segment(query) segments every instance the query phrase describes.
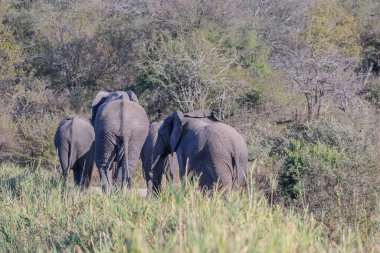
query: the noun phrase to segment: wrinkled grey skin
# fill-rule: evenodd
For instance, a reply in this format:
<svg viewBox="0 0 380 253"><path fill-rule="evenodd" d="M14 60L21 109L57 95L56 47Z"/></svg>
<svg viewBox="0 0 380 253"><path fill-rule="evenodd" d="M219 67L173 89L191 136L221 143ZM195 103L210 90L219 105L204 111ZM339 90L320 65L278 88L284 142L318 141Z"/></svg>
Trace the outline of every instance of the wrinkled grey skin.
<svg viewBox="0 0 380 253"><path fill-rule="evenodd" d="M183 187L184 183L185 175L195 175L199 177L199 184L202 189L210 189L217 185L218 188L229 189L240 186L244 180L247 172L248 162L248 153L246 143L240 134L233 128L223 123L219 122L211 111L200 110L184 114L178 110L165 119L159 130L157 142L154 149L153 156L153 160L158 162L163 159L169 154L176 152L179 165L180 177ZM152 170L153 174L153 190L158 191L161 186L159 171L153 166Z"/></svg>
<svg viewBox="0 0 380 253"><path fill-rule="evenodd" d="M59 159L62 169L62 173L65 186L67 181L68 170L72 168L74 175L74 183L78 186L87 188L90 183L94 162L95 134L93 127L88 119L86 119L76 116L71 115L64 118L60 123L55 135L55 145L58 150Z"/></svg>
<svg viewBox="0 0 380 253"><path fill-rule="evenodd" d="M142 148L140 157L142 162L143 174L147 184L148 189L152 187L152 178L153 174L151 173L151 169L153 162L153 152L158 136L158 130L163 122L155 122L150 124L149 128L148 135ZM172 184L173 182L174 174L177 167L178 169L178 164L177 159L175 153L167 155L166 159L162 159L155 167L157 171L157 175L160 176L165 173L167 181ZM161 181L161 177L157 180Z"/></svg>
<svg viewBox="0 0 380 253"><path fill-rule="evenodd" d="M127 92L119 91L109 93L101 90L96 96L92 104L92 122L95 129L95 162L99 170L102 183L102 190L107 193L110 189L112 180L118 184L121 189L131 189L131 178L148 132L149 124L145 110L139 105L136 95L132 92ZM115 160L117 167L113 175L111 165Z"/></svg>

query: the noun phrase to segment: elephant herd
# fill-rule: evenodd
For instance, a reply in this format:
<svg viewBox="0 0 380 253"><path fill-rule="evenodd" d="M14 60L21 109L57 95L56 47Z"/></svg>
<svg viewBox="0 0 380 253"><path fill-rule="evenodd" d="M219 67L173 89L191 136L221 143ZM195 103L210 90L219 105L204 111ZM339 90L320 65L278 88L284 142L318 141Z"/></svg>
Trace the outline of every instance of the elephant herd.
<svg viewBox="0 0 380 253"><path fill-rule="evenodd" d="M92 171L95 163L99 171L103 192L109 192L112 186L124 189L130 190L133 172L140 157L142 161L143 173L149 191L160 191L162 178L165 173L168 181L172 183L175 170L178 166L180 178L183 186L187 177L199 179L199 186L203 189L211 189L215 187L230 189L241 186L246 176L248 164L248 153L246 143L240 134L233 128L221 122L211 111L201 110L184 113L180 111L175 111L162 122L155 122L150 125L144 108L140 106L137 96L131 91L125 91L110 92L100 91L93 100L90 120L77 116L70 115L64 118L60 123L55 135L55 145L57 149L65 185L69 168L73 170L75 185L87 188L91 181Z"/></svg>

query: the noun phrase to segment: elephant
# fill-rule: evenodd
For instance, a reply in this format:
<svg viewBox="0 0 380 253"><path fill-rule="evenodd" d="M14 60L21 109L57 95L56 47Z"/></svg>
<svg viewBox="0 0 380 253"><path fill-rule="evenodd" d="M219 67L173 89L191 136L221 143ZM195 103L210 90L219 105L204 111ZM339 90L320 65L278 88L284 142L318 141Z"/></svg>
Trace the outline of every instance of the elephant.
<svg viewBox="0 0 380 253"><path fill-rule="evenodd" d="M71 115L66 117L61 121L55 134L54 143L55 141L55 146L58 150L59 159L62 169L62 173L65 187L67 180L68 170L72 168L74 175L74 183L78 186L88 188L91 181L92 172L94 164L95 134L94 129L89 120L78 116Z"/></svg>
<svg viewBox="0 0 380 253"><path fill-rule="evenodd" d="M102 184L102 188L104 192L109 192L112 180L118 184L121 189L131 190L131 178L148 132L149 123L146 112L138 103L137 96L131 91L126 92L122 91L111 92L99 91L92 103L92 113L91 120L95 130L95 163L98 168ZM117 165L113 176L111 165L115 161Z"/></svg>
<svg viewBox="0 0 380 253"><path fill-rule="evenodd" d="M153 175L150 172L153 162L153 152L158 136L158 130L162 124L162 120L161 122L154 122L150 124L149 128L148 135L142 148L140 157L141 157L143 173L148 188L151 188L152 178ZM156 170L160 171L159 175L165 174L168 183L173 183L174 176L175 170L178 166L177 159L175 153L168 155L168 157L162 160L161 163L156 165ZM161 177L159 180L161 181Z"/></svg>
<svg viewBox="0 0 380 253"><path fill-rule="evenodd" d="M159 191L161 187L160 175L162 172L155 166L170 154L176 152L179 168L181 182L183 187L185 186L185 175L193 178L194 175L199 177L199 186L205 190L214 188L231 190L230 189L241 186L245 179L247 173L248 161L248 155L247 146L242 136L233 128L219 121L212 111L200 110L187 113L176 111L166 118L158 131L158 136L153 155L154 164L152 165L151 172L153 174L152 187L149 191Z"/></svg>

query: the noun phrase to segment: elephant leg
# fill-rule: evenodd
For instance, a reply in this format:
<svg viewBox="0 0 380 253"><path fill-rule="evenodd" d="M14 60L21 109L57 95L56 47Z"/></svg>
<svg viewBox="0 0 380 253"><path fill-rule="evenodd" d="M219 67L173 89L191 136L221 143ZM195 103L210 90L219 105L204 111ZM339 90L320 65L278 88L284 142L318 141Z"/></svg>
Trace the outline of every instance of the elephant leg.
<svg viewBox="0 0 380 253"><path fill-rule="evenodd" d="M143 143L135 143L135 145L132 145L133 141L132 143L130 143L128 147L128 152L126 149L125 154L128 154L128 156L122 161L127 162L127 166L125 167L124 167L126 174L125 176L127 189L129 189L129 191L132 187L132 177L133 173L135 170L137 162L140 157L140 154Z"/></svg>
<svg viewBox="0 0 380 253"><path fill-rule="evenodd" d="M179 175L182 187L185 191L186 187L187 175L188 166L188 159L186 159L181 155L178 153L177 152L177 156L179 168Z"/></svg>
<svg viewBox="0 0 380 253"><path fill-rule="evenodd" d="M210 158L210 160L204 164L200 178L199 183L200 187L205 190L209 190L213 188L215 186L221 183L224 179L224 175L216 172L222 167L224 167L224 165L215 163L220 159L214 158Z"/></svg>
<svg viewBox="0 0 380 253"><path fill-rule="evenodd" d="M73 171L74 177L74 181L75 185L80 186L82 186L83 185L82 178L84 172L84 168L81 166L74 166Z"/></svg>
<svg viewBox="0 0 380 253"><path fill-rule="evenodd" d="M110 190L112 178L112 171L111 166L113 161L115 160L116 154L115 150L116 144L104 136L101 136L99 133L96 140L95 150L95 154L96 160L95 158L96 165L99 171L100 178L102 183L102 188L104 192L109 192Z"/></svg>
<svg viewBox="0 0 380 253"><path fill-rule="evenodd" d="M103 169L99 169L98 168L100 177L102 184L102 188L103 192L107 193L108 192L111 190L112 178L112 170L109 169L109 168L105 168Z"/></svg>
<svg viewBox="0 0 380 253"><path fill-rule="evenodd" d="M86 156L81 156L76 162L72 169L73 169L74 179L74 183L82 188L87 180L87 168L88 166L86 164Z"/></svg>
<svg viewBox="0 0 380 253"><path fill-rule="evenodd" d="M152 173L152 185L150 189L152 189L156 192L159 192L161 188L162 180L162 176L164 172L164 165L165 161L163 160L167 159L163 157L161 158L160 158L155 167Z"/></svg>
<svg viewBox="0 0 380 253"><path fill-rule="evenodd" d="M113 175L114 181L114 185L121 189L124 187L125 183L125 167L124 162L125 156L124 154L119 157L116 157L115 168L115 170Z"/></svg>
<svg viewBox="0 0 380 253"><path fill-rule="evenodd" d="M66 188L67 186L68 169L64 169L62 170L63 184L63 188Z"/></svg>
<svg viewBox="0 0 380 253"><path fill-rule="evenodd" d="M93 168L93 164L92 166L88 165L87 164L85 169L84 176L85 178L83 184L86 189L90 186L91 182Z"/></svg>
<svg viewBox="0 0 380 253"><path fill-rule="evenodd" d="M147 188L148 186L148 190L151 185L151 182L153 174L150 171L152 162L147 161L148 159L142 153L144 152L141 152L141 156L142 166L142 170L143 176L146 182Z"/></svg>
<svg viewBox="0 0 380 253"><path fill-rule="evenodd" d="M166 176L167 184L172 185L173 185L174 178L174 174L173 172L174 170L172 160L171 162L172 158L170 154L167 160L166 158L165 165L165 174Z"/></svg>
<svg viewBox="0 0 380 253"><path fill-rule="evenodd" d="M138 147L131 147L131 146L129 147L128 156L126 160L128 163L126 169L125 167L126 173L126 178L127 188L130 189L131 189L132 185L132 176L134 172L137 162L139 158L140 151Z"/></svg>
<svg viewBox="0 0 380 253"><path fill-rule="evenodd" d="M195 180L201 180L201 173L198 173L197 169L196 169L198 165L196 162L194 165L194 161L200 162L199 161L201 160L193 157L192 158L191 160L188 156L185 161L185 158L182 162L182 165L180 165L180 177L182 186L185 191L186 189L187 183L195 184Z"/></svg>
<svg viewBox="0 0 380 253"><path fill-rule="evenodd" d="M111 167L113 183L114 186L117 186L118 182L118 179L119 181L121 177L121 173L120 166L122 166L118 163L117 159L118 159L116 155L114 163L112 161Z"/></svg>
<svg viewBox="0 0 380 253"><path fill-rule="evenodd" d="M236 168L234 158L224 159L221 157L213 160L217 162L212 163L212 167L211 165L209 169L210 179L212 183L212 184L207 187L211 188L213 187L219 190L228 190L232 189L236 175L235 174Z"/></svg>
<svg viewBox="0 0 380 253"><path fill-rule="evenodd" d="M90 157L90 154L89 157L86 158L82 167L84 168L83 175L82 173L81 185L86 189L90 186L92 174L94 164L93 162L93 158Z"/></svg>
<svg viewBox="0 0 380 253"><path fill-rule="evenodd" d="M123 183L123 171L122 173L123 168L124 150L123 146L122 148L122 143L120 139L118 139L117 143L117 149L116 154L115 161L113 164L114 169L113 172L113 182L115 186L121 187L121 186Z"/></svg>
<svg viewBox="0 0 380 253"><path fill-rule="evenodd" d="M245 155L243 155L241 154L238 159L237 164L237 186L241 186L246 181L248 170L248 157Z"/></svg>

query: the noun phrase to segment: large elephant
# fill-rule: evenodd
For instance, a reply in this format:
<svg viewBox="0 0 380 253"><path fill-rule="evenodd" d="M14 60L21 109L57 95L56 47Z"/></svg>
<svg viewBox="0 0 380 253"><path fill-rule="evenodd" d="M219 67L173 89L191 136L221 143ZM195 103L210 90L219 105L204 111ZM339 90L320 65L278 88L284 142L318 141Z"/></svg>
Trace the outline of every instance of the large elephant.
<svg viewBox="0 0 380 253"><path fill-rule="evenodd" d="M148 188L152 188L152 173L150 172L153 162L153 152L158 136L158 130L163 122L154 122L150 124L148 134L142 149L141 152L141 157L143 173ZM156 166L156 170L159 171L156 175L161 175L165 173L167 182L173 183L174 174L177 167L178 169L178 164L177 159L175 153L167 155L166 159L162 159ZM157 180L161 181L161 177Z"/></svg>
<svg viewBox="0 0 380 253"><path fill-rule="evenodd" d="M236 186L240 186L246 176L248 164L248 153L246 143L240 134L233 128L219 121L211 111L200 110L184 114L180 111L177 111L165 119L158 132L158 138L154 149L153 156L154 164L152 165L153 181L153 189L157 191L161 188L160 175L161 171L156 170L156 165L169 154L176 152L179 165L180 178L184 186L184 175L195 175L199 177L199 183L201 188L210 189L215 186L230 189Z"/></svg>
<svg viewBox="0 0 380 253"><path fill-rule="evenodd" d="M102 183L102 188L105 193L110 190L112 179L119 184L120 188L131 189L131 178L140 155L141 149L147 136L149 124L146 112L138 103L137 96L132 92L119 91L109 93L101 90L96 96L92 104L92 120L95 130L95 162L99 170ZM113 177L111 165L115 161L117 165Z"/></svg>
<svg viewBox="0 0 380 253"><path fill-rule="evenodd" d="M58 150L59 159L61 166L65 186L67 181L68 170L72 168L74 175L74 181L76 185L87 188L90 183L94 163L95 134L94 129L89 120L76 116L71 115L64 118L60 123L55 135L55 140L54 138L55 145Z"/></svg>

